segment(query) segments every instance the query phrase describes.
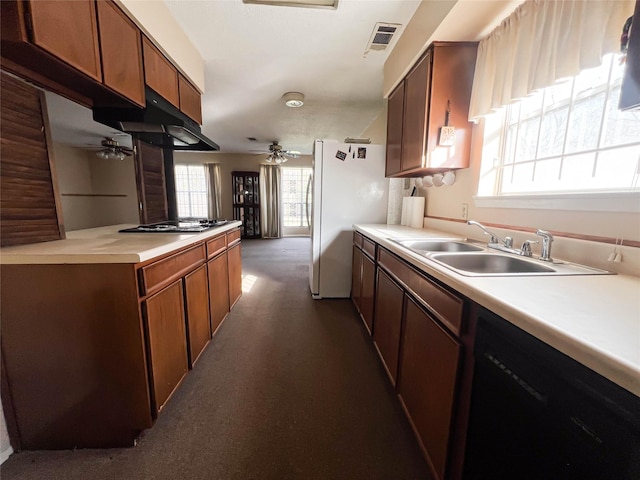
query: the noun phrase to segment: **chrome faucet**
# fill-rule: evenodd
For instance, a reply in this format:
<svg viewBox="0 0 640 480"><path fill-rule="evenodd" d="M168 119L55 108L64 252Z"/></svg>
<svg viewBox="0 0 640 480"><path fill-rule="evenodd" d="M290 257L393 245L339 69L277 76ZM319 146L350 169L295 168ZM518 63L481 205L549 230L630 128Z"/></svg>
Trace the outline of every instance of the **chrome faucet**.
<svg viewBox="0 0 640 480"><path fill-rule="evenodd" d="M482 229L485 234L490 236L490 239L489 244L504 244L506 247L506 243L501 240L497 235L489 230L481 224L479 222L472 220L468 220L467 223L469 225L474 225ZM506 237L509 238L511 237Z"/></svg>
<svg viewBox="0 0 640 480"><path fill-rule="evenodd" d="M551 245L553 241L553 235L549 232L544 230L538 229L536 233L537 236L541 237L542 241L541 252L539 259L540 260L549 262L553 262L553 259L551 257Z"/></svg>
<svg viewBox="0 0 640 480"><path fill-rule="evenodd" d="M532 256L531 244L538 243L538 241L530 240L525 240L520 249L513 248L513 238L507 235L503 240L496 234L478 222L469 219L466 224L478 226L485 234L490 236L490 240L486 247L509 253L528 257Z"/></svg>
<svg viewBox="0 0 640 480"><path fill-rule="evenodd" d="M539 243L538 241L530 240L525 240L522 245L520 251L520 255L528 257L532 257L532 252L531 245Z"/></svg>

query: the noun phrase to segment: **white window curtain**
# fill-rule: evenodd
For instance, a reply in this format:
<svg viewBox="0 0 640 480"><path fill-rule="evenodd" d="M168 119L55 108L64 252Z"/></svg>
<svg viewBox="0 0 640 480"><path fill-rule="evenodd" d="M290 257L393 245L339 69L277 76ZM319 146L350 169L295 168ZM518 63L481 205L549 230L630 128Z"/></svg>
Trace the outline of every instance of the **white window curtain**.
<svg viewBox="0 0 640 480"><path fill-rule="evenodd" d="M581 70L598 66L605 54L619 51L622 28L626 20L633 12L634 0L565 0L561 1L547 0L526 0L487 37L479 45L470 106L469 119L475 120L536 90L550 86L560 79L577 75Z"/></svg>
<svg viewBox="0 0 640 480"><path fill-rule="evenodd" d="M220 164L205 164L205 172L208 195L208 219L222 219L222 194L221 183Z"/></svg>
<svg viewBox="0 0 640 480"><path fill-rule="evenodd" d="M262 238L281 238L283 229L282 224L281 207L282 203L281 190L281 170L279 165L261 165L260 170L260 196L261 200L260 207L260 214Z"/></svg>

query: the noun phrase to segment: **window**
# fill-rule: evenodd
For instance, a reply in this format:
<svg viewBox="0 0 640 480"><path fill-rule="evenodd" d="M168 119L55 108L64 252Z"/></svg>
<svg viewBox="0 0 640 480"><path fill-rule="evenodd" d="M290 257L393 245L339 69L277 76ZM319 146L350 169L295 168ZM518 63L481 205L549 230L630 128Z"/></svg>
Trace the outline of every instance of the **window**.
<svg viewBox="0 0 640 480"><path fill-rule="evenodd" d="M623 69L618 55L606 55L600 67L582 71L578 76L558 83L486 117L483 160L478 196L507 195L524 195L558 193L640 192L640 111L622 112L617 110Z"/></svg>
<svg viewBox="0 0 640 480"><path fill-rule="evenodd" d="M187 218L192 217L203 218L207 218L208 214L208 197L204 165L193 165L177 164L175 167L175 174L177 205L179 218Z"/></svg>
<svg viewBox="0 0 640 480"><path fill-rule="evenodd" d="M302 168L282 167L282 196L283 200L282 211L283 225L285 234L295 234L308 233L310 227L309 224L310 219L307 214L307 202L312 200L307 197L307 193L311 196L310 183L312 168Z"/></svg>

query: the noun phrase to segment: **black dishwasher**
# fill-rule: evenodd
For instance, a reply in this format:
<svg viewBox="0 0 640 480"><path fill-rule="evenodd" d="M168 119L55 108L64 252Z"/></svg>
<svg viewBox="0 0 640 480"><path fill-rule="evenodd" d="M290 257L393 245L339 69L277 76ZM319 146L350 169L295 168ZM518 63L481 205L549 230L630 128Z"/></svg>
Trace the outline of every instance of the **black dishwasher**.
<svg viewBox="0 0 640 480"><path fill-rule="evenodd" d="M474 352L475 360L474 375L464 470L464 480L640 480L640 398L634 395L492 313L482 309L479 314Z"/></svg>

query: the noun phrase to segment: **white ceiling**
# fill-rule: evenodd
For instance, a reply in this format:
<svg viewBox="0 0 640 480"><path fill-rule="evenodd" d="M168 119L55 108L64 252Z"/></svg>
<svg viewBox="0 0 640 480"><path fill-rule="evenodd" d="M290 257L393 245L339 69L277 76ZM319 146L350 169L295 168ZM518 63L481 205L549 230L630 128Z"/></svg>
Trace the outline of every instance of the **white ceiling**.
<svg viewBox="0 0 640 480"><path fill-rule="evenodd" d="M222 152L248 152L252 150L265 150L271 141L278 140L285 149L311 154L314 139L358 137L383 109L383 67L389 51L364 53L375 24L381 22L407 24L421 0L339 0L337 10L245 4L240 0L194 1L180 0L165 0L171 12L200 53L205 63L205 92L203 98L203 132L219 144ZM280 97L288 91L302 92L307 97L302 108L287 108ZM250 142L246 137L255 137L258 142Z"/></svg>

